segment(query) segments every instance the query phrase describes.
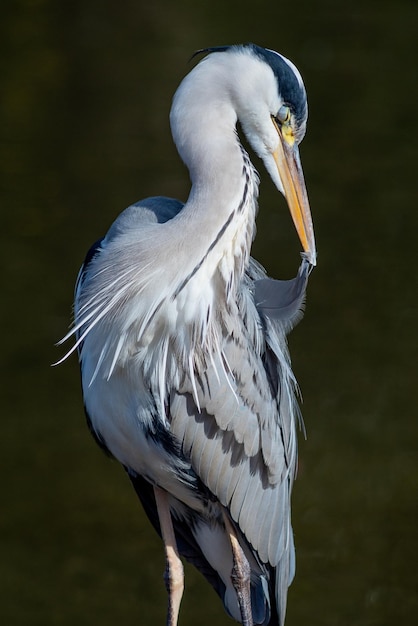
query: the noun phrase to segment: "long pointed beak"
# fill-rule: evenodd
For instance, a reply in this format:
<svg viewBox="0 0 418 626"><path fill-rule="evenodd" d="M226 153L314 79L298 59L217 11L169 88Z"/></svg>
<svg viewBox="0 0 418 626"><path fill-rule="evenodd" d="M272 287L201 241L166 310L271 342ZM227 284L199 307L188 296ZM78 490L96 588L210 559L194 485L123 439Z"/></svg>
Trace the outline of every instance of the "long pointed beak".
<svg viewBox="0 0 418 626"><path fill-rule="evenodd" d="M283 132L275 122L276 127L280 140L277 149L273 153L273 157L275 161L284 190L286 198L292 218L305 253L308 260L312 265L316 265L316 252L314 232L310 208L298 149L297 145L289 134Z"/></svg>

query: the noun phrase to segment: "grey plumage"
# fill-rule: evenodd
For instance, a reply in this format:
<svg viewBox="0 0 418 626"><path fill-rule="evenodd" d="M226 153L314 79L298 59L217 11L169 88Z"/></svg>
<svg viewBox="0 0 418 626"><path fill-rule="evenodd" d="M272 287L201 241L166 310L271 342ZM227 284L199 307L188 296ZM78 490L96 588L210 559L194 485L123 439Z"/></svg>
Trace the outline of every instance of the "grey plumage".
<svg viewBox="0 0 418 626"><path fill-rule="evenodd" d="M166 490L180 551L200 569L222 597L229 613L239 621L242 615L231 580L232 554L222 515L227 510L251 569L252 615L255 624L284 623L287 589L294 575L295 564L289 505L297 458L296 424L299 412L295 396L296 384L290 365L285 335L301 317L308 274L316 260L313 233L297 148L306 126L306 97L300 75L291 63L276 53L250 45L214 51L186 77L175 96L171 114L173 137L190 172L193 188L186 204L164 197L149 198L129 207L117 218L105 237L89 254L79 275L75 301L75 324L68 336L76 334L86 410L95 437L125 466L155 528L160 529L150 484ZM291 281L273 281L249 255L257 207L258 177L234 130L237 119L280 190L285 194L305 250L298 276ZM275 113L285 105L290 110L285 122ZM283 102L281 90L296 94L293 102ZM291 86L278 84L279 77L290 77Z"/></svg>

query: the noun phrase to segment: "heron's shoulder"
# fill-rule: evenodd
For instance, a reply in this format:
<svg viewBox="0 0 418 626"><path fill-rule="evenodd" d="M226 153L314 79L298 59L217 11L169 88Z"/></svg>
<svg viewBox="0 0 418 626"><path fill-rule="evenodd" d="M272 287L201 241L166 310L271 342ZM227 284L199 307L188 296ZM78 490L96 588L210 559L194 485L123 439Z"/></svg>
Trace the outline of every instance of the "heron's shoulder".
<svg viewBox="0 0 418 626"><path fill-rule="evenodd" d="M184 205L180 200L162 196L156 196L154 197L149 197L131 205L122 212L116 219L111 226L106 236L107 243L120 235L145 226L153 224L161 224L170 220L180 212Z"/></svg>

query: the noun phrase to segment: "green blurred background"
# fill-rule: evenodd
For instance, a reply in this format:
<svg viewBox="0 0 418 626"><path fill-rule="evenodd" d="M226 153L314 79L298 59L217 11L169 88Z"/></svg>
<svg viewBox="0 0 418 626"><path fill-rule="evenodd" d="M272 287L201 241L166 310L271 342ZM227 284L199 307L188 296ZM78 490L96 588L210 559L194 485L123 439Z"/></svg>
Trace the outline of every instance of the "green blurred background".
<svg viewBox="0 0 418 626"><path fill-rule="evenodd" d="M417 380L417 286L415 252L418 223L416 183L418 5L414 0L345 2L302 0L298 2L193 1L3 0L0 19L1 113L1 247L3 273L1 370L2 374L0 550L0 623L9 626L113 624L145 625L165 623L164 553L119 465L102 456L85 427L75 356L58 368L49 366L65 352L53 346L70 324L73 283L85 252L125 206L148 194L163 194L186 199L189 180L171 142L168 119L171 98L178 83L191 66L188 60L193 50L210 45L251 41L283 52L297 64L306 80L311 118L301 153L317 232L318 266L310 279L306 317L290 338L294 367L303 392L307 440L300 438L300 470L294 491L293 515L297 549L297 577L289 592L288 626L397 626L418 623L418 436L416 396ZM285 206L262 171L258 234L253 253L276 278L293 277L299 264L299 244ZM188 567L180 624L232 624L214 593L194 570Z"/></svg>

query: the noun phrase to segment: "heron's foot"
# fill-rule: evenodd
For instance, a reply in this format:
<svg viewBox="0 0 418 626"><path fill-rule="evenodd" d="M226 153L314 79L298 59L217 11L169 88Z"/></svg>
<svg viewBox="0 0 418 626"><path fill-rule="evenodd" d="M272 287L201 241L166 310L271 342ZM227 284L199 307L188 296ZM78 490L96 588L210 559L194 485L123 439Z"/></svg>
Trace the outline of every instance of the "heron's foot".
<svg viewBox="0 0 418 626"><path fill-rule="evenodd" d="M243 626L253 626L251 602L250 577L251 573L251 569L247 559L240 545L234 528L226 512L224 514L225 525L228 532L231 544L233 556L233 568L231 574L231 580L237 595L241 616Z"/></svg>
<svg viewBox="0 0 418 626"><path fill-rule="evenodd" d="M166 545L166 567L164 575L164 578L168 596L167 626L177 626L178 618L184 587L184 571L182 562L178 555L177 550L172 547Z"/></svg>
<svg viewBox="0 0 418 626"><path fill-rule="evenodd" d="M184 588L184 572L183 565L178 553L171 516L167 492L155 486L154 491L162 537L164 542L166 559L166 566L164 578L168 594L167 626L177 626L179 611Z"/></svg>

